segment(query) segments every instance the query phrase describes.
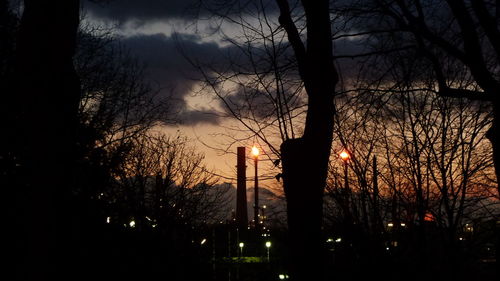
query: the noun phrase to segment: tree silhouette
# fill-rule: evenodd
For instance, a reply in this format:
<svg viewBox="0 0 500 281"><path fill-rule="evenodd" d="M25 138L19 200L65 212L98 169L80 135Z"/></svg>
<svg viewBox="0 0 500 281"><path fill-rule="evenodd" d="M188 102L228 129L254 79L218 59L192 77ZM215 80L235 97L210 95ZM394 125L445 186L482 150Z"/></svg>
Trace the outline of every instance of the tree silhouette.
<svg viewBox="0 0 500 281"><path fill-rule="evenodd" d="M500 35L497 23L498 19L498 3L494 1L483 0L473 1L459 1L443 0L426 3L422 1L406 1L362 0L349 3L343 7L344 14L351 16L353 26L362 28L374 40L369 43L375 53L379 52L382 56L389 57L396 55L394 50L406 50L405 54L410 57L416 57L421 58L419 65L427 68L435 77L434 86L436 92L443 96L455 98L465 98L493 104L493 122L488 134L492 144L495 166L500 162L499 144L500 132L498 122L500 104L497 93L500 86L496 72L500 55ZM500 169L496 168L497 177L500 177ZM461 79L457 79L459 73Z"/></svg>
<svg viewBox="0 0 500 281"><path fill-rule="evenodd" d="M333 136L334 96L338 78L333 62L329 1L302 1L292 9L288 1L278 0L274 2L246 3L249 5L239 5L230 1L211 9L213 15L241 25L248 44L243 48L238 47L250 60L249 72L241 72L242 68L229 76L215 75L217 79L213 79L210 68L202 70L208 86L222 99L229 112L241 122L248 130L253 130L262 141L270 145L271 149L280 159L283 172L278 176L282 180L287 201L288 224L292 257L291 278L298 280L321 279L323 273L321 239L322 209L323 191L325 187L331 145ZM254 75L257 88L243 88L243 107L234 107L235 103L221 94L224 89L221 83L239 75L244 76L249 73ZM302 136L296 130L293 110L299 108L301 104L307 104ZM256 28L249 26L240 9L249 8L249 14L258 17L261 25ZM274 132L282 142L280 149L273 149L272 138L262 132L271 128L278 128L280 133ZM279 10L279 26L275 27L267 9ZM299 80L302 84L294 90L293 78L287 81L286 74L291 69L295 70L295 81ZM258 105L262 105L264 100L269 102L271 110L260 114ZM271 113L277 116L270 122L264 117L264 122L259 124L259 114L265 117ZM293 97L298 93L306 93L298 99L298 107L293 107ZM241 109L250 110L251 114L241 115ZM247 86L251 85L246 78L239 80ZM262 48L251 42L264 42ZM280 63L279 59L288 58L287 63ZM279 34L284 31L288 42ZM241 116L250 116L249 120ZM261 68L262 65L270 66Z"/></svg>
<svg viewBox="0 0 500 281"><path fill-rule="evenodd" d="M329 7L329 1L302 1L306 19L307 35L307 40L304 44L292 19L288 1L277 1L280 11L280 23L287 32L289 41L295 53L297 59L299 72L308 96L308 107L304 130L302 137L285 141L281 146L284 188L287 200L288 222L292 245L293 277L297 280L320 280L322 275L321 248L322 201L325 186L330 152L333 135L333 117L335 113L333 102L336 84L338 80L333 61Z"/></svg>
<svg viewBox="0 0 500 281"><path fill-rule="evenodd" d="M76 38L79 21L80 1L52 1L48 3L26 0L24 4L24 10L17 35L13 73L8 85L6 107L10 108L13 114L8 115L3 130L15 160L14 165L18 171L19 177L13 179L9 185L15 191L14 199L16 204L14 229L19 232L16 236L16 244L21 246L15 254L18 273L26 274L28 279L36 275L40 278L46 278L57 273L56 268L70 261L69 254L66 250L70 227L69 197L76 139L77 117L80 94L80 85L72 61L75 50Z"/></svg>

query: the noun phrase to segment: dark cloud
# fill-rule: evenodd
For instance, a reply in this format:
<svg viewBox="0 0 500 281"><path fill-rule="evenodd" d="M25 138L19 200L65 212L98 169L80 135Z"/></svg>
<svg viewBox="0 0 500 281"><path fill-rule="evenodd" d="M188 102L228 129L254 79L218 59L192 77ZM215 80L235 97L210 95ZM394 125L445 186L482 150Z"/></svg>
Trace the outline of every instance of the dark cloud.
<svg viewBox="0 0 500 281"><path fill-rule="evenodd" d="M112 20L122 23L133 20L142 23L149 21L172 19L182 19L191 20L211 14L215 14L219 13L224 15L247 14L254 14L258 10L262 9L261 2L250 0L205 1L195 0L98 0L88 0L83 3L87 11L94 16L101 19ZM262 4L267 13L277 13L277 7L274 0L264 0Z"/></svg>
<svg viewBox="0 0 500 281"><path fill-rule="evenodd" d="M176 117L181 123L192 125L198 123L218 124L219 121L216 113L209 110L195 111L188 109L185 98L192 93L193 88L198 81L202 80L201 73L190 64L187 57L192 60L199 60L205 62L213 61L213 66L224 61L225 53L229 52L231 48L227 48L221 47L214 43L209 43L201 42L197 36L190 35L176 34L172 36L168 36L162 34L142 35L123 38L121 42L130 50L131 54L146 65L146 80L153 85L157 85L161 90L162 94L170 97L171 106L176 113Z"/></svg>
<svg viewBox="0 0 500 281"><path fill-rule="evenodd" d="M98 18L118 21L121 23L131 20L136 20L142 22L153 20L158 20L172 18L192 18L195 16L196 6L199 1L197 0L184 0L180 1L172 0L116 0L94 1L87 1L84 2L85 7L89 13Z"/></svg>
<svg viewBox="0 0 500 281"><path fill-rule="evenodd" d="M181 124L184 125L207 124L218 125L220 121L220 117L216 112L208 110L185 110L187 111L183 111L178 114L178 118Z"/></svg>

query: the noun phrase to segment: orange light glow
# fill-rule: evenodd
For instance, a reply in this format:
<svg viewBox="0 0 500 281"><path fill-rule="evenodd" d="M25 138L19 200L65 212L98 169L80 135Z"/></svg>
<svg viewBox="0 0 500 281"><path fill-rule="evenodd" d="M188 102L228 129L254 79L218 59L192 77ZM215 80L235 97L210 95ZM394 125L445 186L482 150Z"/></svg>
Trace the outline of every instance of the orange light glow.
<svg viewBox="0 0 500 281"><path fill-rule="evenodd" d="M424 217L424 221L430 222L435 221L435 219L433 215L434 214L427 212L429 213L426 213Z"/></svg>
<svg viewBox="0 0 500 281"><path fill-rule="evenodd" d="M258 148L255 146L253 146L251 150L252 155L255 157L257 157L259 154L260 153Z"/></svg>
<svg viewBox="0 0 500 281"><path fill-rule="evenodd" d="M340 154L340 158L341 156L342 160L346 161L347 160L351 157L350 156L348 152L344 150L344 152L343 150Z"/></svg>

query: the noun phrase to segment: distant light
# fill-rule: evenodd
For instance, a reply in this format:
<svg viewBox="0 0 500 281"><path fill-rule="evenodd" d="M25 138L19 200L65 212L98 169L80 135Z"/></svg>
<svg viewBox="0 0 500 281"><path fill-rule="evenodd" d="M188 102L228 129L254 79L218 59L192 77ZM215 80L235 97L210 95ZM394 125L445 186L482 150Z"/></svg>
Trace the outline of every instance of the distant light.
<svg viewBox="0 0 500 281"><path fill-rule="evenodd" d="M107 223L109 224L111 221L111 217L107 217L106 220Z"/></svg>
<svg viewBox="0 0 500 281"><path fill-rule="evenodd" d="M145 218L149 221L152 221L151 218L150 219L147 215Z"/></svg>
<svg viewBox="0 0 500 281"><path fill-rule="evenodd" d="M349 159L350 157L349 153L345 150L344 150L339 154L342 159L343 160L345 161Z"/></svg>
<svg viewBox="0 0 500 281"><path fill-rule="evenodd" d="M469 224L465 224L466 229L464 229L468 232L473 232L473 227Z"/></svg>
<svg viewBox="0 0 500 281"><path fill-rule="evenodd" d="M404 223L399 224L403 227L405 227L407 225Z"/></svg>
<svg viewBox="0 0 500 281"><path fill-rule="evenodd" d="M262 208L265 209L266 209L266 205L263 205Z"/></svg>
<svg viewBox="0 0 500 281"><path fill-rule="evenodd" d="M203 241L200 242L201 245L205 244L205 243L207 240L205 238L201 240Z"/></svg>
<svg viewBox="0 0 500 281"><path fill-rule="evenodd" d="M254 157L257 157L258 156L260 152L258 148L254 145L251 149L251 152Z"/></svg>
<svg viewBox="0 0 500 281"><path fill-rule="evenodd" d="M283 274L279 274L279 278L280 280L284 280L285 279L285 275Z"/></svg>
<svg viewBox="0 0 500 281"><path fill-rule="evenodd" d="M386 247L387 252L390 248L388 247Z"/></svg>
<svg viewBox="0 0 500 281"><path fill-rule="evenodd" d="M129 225L131 228L135 228L136 223L135 222L133 219L132 221L130 221Z"/></svg>
<svg viewBox="0 0 500 281"><path fill-rule="evenodd" d="M387 226L389 227L393 227L394 226L393 223L388 223Z"/></svg>
<svg viewBox="0 0 500 281"><path fill-rule="evenodd" d="M239 245L240 248L243 248L244 247L244 243L242 242L240 242Z"/></svg>
<svg viewBox="0 0 500 281"><path fill-rule="evenodd" d="M342 240L340 237L336 239L335 242L340 243Z"/></svg>
<svg viewBox="0 0 500 281"><path fill-rule="evenodd" d="M265 244L266 247L269 248L271 247L271 242L269 241L268 240Z"/></svg>
<svg viewBox="0 0 500 281"><path fill-rule="evenodd" d="M330 243L334 241L333 238L329 238L325 241L328 243Z"/></svg>
<svg viewBox="0 0 500 281"><path fill-rule="evenodd" d="M465 239L463 237L459 237L460 242L461 241Z"/></svg>
<svg viewBox="0 0 500 281"><path fill-rule="evenodd" d="M434 214L427 212L429 213L426 213L424 217L424 221L430 222L435 221L435 219L433 215Z"/></svg>

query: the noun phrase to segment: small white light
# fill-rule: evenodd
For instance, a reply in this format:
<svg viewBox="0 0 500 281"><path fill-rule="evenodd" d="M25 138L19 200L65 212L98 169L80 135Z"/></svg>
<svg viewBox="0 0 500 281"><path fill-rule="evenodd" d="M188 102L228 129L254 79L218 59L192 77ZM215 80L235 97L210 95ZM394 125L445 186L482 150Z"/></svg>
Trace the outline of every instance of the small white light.
<svg viewBox="0 0 500 281"><path fill-rule="evenodd" d="M111 217L107 217L106 220L107 223L109 224L111 220Z"/></svg>
<svg viewBox="0 0 500 281"><path fill-rule="evenodd" d="M133 219L132 221L130 221L129 225L131 228L135 228L136 223L135 222Z"/></svg>
<svg viewBox="0 0 500 281"><path fill-rule="evenodd" d="M340 237L336 239L335 242L340 243L342 240Z"/></svg>
<svg viewBox="0 0 500 281"><path fill-rule="evenodd" d="M285 279L285 275L283 274L279 274L279 278L280 280L284 280Z"/></svg>
<svg viewBox="0 0 500 281"><path fill-rule="evenodd" d="M200 243L202 245L206 243L204 242L208 241L204 238Z"/></svg>
<svg viewBox="0 0 500 281"><path fill-rule="evenodd" d="M266 247L269 248L271 247L271 242L269 241L268 240L265 244Z"/></svg>
<svg viewBox="0 0 500 281"><path fill-rule="evenodd" d="M387 226L389 227L393 227L393 223L388 223Z"/></svg>
<svg viewBox="0 0 500 281"><path fill-rule="evenodd" d="M239 245L240 248L243 248L244 247L244 243L242 242L240 242Z"/></svg>

